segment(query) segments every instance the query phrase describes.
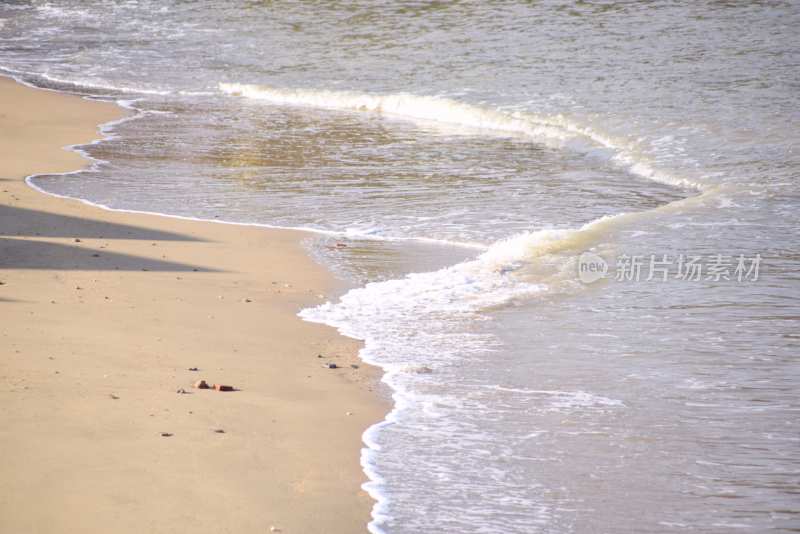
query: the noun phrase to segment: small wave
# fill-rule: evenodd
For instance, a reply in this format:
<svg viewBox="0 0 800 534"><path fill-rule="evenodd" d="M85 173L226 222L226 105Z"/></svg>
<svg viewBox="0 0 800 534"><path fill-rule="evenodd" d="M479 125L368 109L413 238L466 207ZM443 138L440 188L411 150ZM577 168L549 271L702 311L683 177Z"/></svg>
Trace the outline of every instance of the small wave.
<svg viewBox="0 0 800 534"><path fill-rule="evenodd" d="M424 96L402 93L380 95L343 91L274 88L266 86L232 83L220 83L219 88L223 93L279 104L376 113L416 120L429 121L477 129L522 135L547 146L575 149L592 156L599 156L598 149L607 151L609 161L640 177L673 186L701 191L705 189L705 185L692 180L656 169L655 165L629 143L574 121L560 114L548 116L522 111L510 112L473 105L442 97Z"/></svg>
<svg viewBox="0 0 800 534"><path fill-rule="evenodd" d="M172 91L149 88L110 84L94 80L70 80L54 76L50 74L19 70L0 65L0 74L5 74L20 82L34 87L88 96L107 97L115 97L135 95L153 95L164 96L172 94Z"/></svg>

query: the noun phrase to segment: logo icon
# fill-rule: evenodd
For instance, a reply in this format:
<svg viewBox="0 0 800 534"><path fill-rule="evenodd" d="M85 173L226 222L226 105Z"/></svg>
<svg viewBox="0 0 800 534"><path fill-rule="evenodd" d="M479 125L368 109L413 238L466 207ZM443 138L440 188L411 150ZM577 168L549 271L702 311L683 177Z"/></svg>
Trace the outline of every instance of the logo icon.
<svg viewBox="0 0 800 534"><path fill-rule="evenodd" d="M603 258L596 254L591 252L584 252L578 259L578 276L581 282L585 284L590 284L600 279L605 277L608 271L608 264Z"/></svg>

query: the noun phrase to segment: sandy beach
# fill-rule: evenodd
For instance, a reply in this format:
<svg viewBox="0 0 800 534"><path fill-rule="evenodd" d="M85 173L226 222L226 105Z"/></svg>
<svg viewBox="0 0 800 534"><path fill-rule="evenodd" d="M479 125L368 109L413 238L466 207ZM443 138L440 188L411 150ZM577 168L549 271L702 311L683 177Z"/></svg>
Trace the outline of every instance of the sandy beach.
<svg viewBox="0 0 800 534"><path fill-rule="evenodd" d="M295 315L303 307L325 301L336 289L335 280L304 253L301 242L307 234L110 211L36 192L23 181L30 174L75 170L88 161L62 147L98 139L98 124L122 117L125 111L114 105L27 87L0 78L0 334L3 356L0 370L0 531L22 533L97 532L269 532L272 527L286 533L348 533L365 531L373 500L359 487L366 480L359 464L362 431L382 418L388 406L375 391L378 371L361 364L355 355L359 345L324 326L304 322ZM232 392L194 389L192 384L200 379L237 388Z"/></svg>

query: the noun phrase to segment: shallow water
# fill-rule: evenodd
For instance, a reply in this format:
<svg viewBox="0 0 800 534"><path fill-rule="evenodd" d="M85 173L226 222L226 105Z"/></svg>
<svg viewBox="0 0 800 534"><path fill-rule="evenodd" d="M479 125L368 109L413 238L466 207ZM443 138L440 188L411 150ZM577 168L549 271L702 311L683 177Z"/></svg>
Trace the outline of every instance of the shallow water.
<svg viewBox="0 0 800 534"><path fill-rule="evenodd" d="M800 240L798 236L800 9L794 2L613 3L547 2L397 4L227 2L5 2L0 8L0 67L27 83L120 101L141 114L111 128L114 138L85 149L101 162L91 172L34 178L37 187L112 207L316 230L313 254L354 287L339 300L300 314L367 341L362 357L384 368L397 405L386 421L367 432L363 462L376 503L372 532L758 532L800 530L800 435L797 423ZM590 250L609 264L606 277L588 284L579 274L581 253ZM692 256L705 269L697 281L677 275ZM638 280L626 269L641 260Z"/></svg>

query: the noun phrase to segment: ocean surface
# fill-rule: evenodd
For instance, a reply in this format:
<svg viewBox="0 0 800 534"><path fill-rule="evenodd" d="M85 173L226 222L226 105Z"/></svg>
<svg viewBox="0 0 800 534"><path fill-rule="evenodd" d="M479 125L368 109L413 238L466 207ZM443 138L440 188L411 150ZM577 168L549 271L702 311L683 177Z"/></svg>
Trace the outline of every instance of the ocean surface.
<svg viewBox="0 0 800 534"><path fill-rule="evenodd" d="M366 342L361 358L383 368L395 405L386 420L366 431L362 461L374 501L372 533L528 533L799 532L800 523L800 3L793 1L365 2L6 0L0 4L0 71L32 85L115 101L137 112L134 119L106 126L108 140L82 148L98 162L86 172L32 178L35 187L114 208L310 230L308 248L352 289L327 303L301 312L303 318L328 324Z"/></svg>

